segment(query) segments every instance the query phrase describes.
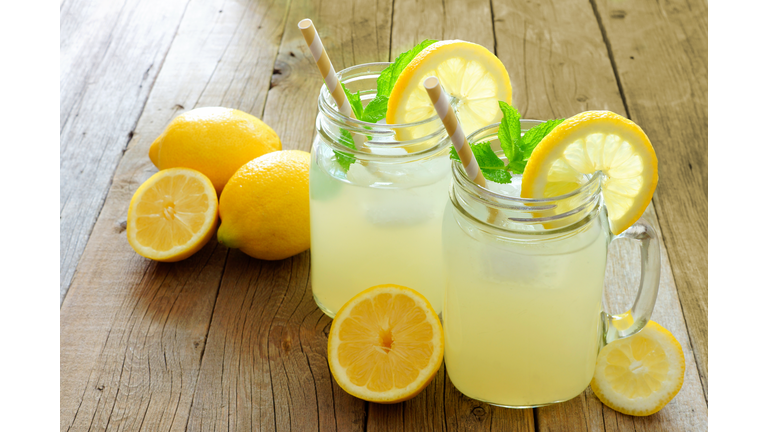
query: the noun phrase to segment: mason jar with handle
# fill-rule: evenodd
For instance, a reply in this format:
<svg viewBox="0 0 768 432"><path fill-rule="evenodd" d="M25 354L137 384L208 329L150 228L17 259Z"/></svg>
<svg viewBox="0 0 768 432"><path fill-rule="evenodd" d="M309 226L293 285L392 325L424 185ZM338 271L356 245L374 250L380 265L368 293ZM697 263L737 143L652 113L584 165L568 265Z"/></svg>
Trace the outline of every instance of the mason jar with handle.
<svg viewBox="0 0 768 432"><path fill-rule="evenodd" d="M515 175L511 184L503 185L489 182L486 189L470 181L459 162L453 162L451 186L443 222L443 252L445 263L446 287L442 317L445 334L445 364L452 383L466 396L496 405L518 408L540 406L568 400L580 394L591 382L599 349L612 340L633 335L642 329L650 318L658 291L660 268L659 244L654 229L642 219L618 236L612 235L601 193L601 173L596 173L578 189L562 196L543 199L519 199L520 177ZM640 242L642 272L641 285L633 306L628 312L615 316L603 312L602 299L608 247L612 241L625 238ZM476 131L468 138L470 142L489 141L498 150L497 124ZM522 120L521 127L525 131L541 122Z"/></svg>

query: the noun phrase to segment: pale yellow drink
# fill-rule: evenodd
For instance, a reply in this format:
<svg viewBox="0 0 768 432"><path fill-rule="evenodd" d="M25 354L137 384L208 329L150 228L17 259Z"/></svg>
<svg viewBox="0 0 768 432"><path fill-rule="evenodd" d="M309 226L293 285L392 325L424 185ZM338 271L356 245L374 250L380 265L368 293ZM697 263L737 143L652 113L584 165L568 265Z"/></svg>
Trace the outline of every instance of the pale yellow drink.
<svg viewBox="0 0 768 432"><path fill-rule="evenodd" d="M468 220L450 202L446 208L444 224L444 244L447 285L443 313L445 336L445 362L451 382L468 397L501 405L518 407L542 405L572 398L581 393L591 381L599 348L601 317L601 301L608 243L610 239L605 212L598 206L574 229L556 234L547 234L541 225L517 225L505 217L521 215L502 211L499 224L508 230L496 230Z"/></svg>
<svg viewBox="0 0 768 432"><path fill-rule="evenodd" d="M311 271L312 292L318 307L331 317L348 301L358 293L370 287L383 284L395 284L412 288L425 296L437 313L441 311L444 286L441 229L450 178L449 139L438 116L406 124L388 124L383 119L377 123L362 122L340 115L327 89L324 85L319 98L310 172ZM359 92L363 107L375 98L378 88L377 78L390 63L370 63L351 67L340 72L339 79L353 95Z"/></svg>
<svg viewBox="0 0 768 432"><path fill-rule="evenodd" d="M316 144L310 171L311 246L311 272L312 290L318 306L332 317L340 307L358 293L369 287L382 284L397 284L412 288L424 295L438 314L441 310L444 281L442 270L441 229L450 178L448 153L423 161L415 161L403 164L369 162L365 166L358 162L352 165L346 174L335 168L330 156L321 154L331 150Z"/></svg>

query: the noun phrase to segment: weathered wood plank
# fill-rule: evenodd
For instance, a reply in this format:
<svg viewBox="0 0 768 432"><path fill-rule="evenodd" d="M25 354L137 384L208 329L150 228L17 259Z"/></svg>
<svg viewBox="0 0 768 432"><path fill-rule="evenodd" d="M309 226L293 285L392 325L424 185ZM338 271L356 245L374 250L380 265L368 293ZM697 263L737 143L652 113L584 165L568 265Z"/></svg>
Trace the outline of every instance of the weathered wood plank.
<svg viewBox="0 0 768 432"><path fill-rule="evenodd" d="M496 38L507 43L497 45L498 54L509 70L513 84L514 101L525 118L547 118L568 117L584 110L607 109L625 115L622 98L594 12L589 4L572 1L555 5L544 3L526 3L511 7L503 2L493 2ZM665 250L662 246L662 285L653 318L674 333L684 347L688 367L684 388L674 401L658 414L643 420L635 420L604 407L589 389L579 397L565 403L535 410L539 430L604 430L609 424L629 424L641 430L651 430L660 427L670 430L696 430L690 427L706 427L707 409L700 383L696 380L697 367L693 361L687 332ZM633 245L624 242L611 245L611 255L606 277L605 306L613 313L623 312L631 305L639 279L639 259ZM651 205L645 217L658 228L657 219Z"/></svg>
<svg viewBox="0 0 768 432"><path fill-rule="evenodd" d="M659 184L653 201L665 236L671 264L703 386L706 395L708 371L708 182L708 141L707 137L708 123L708 35L707 22L708 6L706 0L692 1L639 2L619 3L601 0L596 2L596 10L605 30L631 118L643 127L655 147L659 163Z"/></svg>
<svg viewBox="0 0 768 432"><path fill-rule="evenodd" d="M316 307L309 284L309 252L278 262L263 262L249 258L237 251L230 251L211 327L209 342L203 357L199 382L190 415L190 430L242 429L281 430L365 430L366 403L347 394L336 385L330 373L326 358L327 334L331 321ZM386 61L389 55L389 33L391 26L391 1L368 2L358 1L325 2L319 7L309 0L291 3L274 70L263 118L281 137L284 149L310 150L318 95L322 81L296 25L301 18L312 18L337 71L361 62ZM232 101L229 106L237 106L237 101Z"/></svg>
<svg viewBox="0 0 768 432"><path fill-rule="evenodd" d="M461 39L482 45L494 52L495 41L493 32L491 14L491 4L489 0L475 0L471 1L451 0L432 0L416 2L405 0L396 0L394 6L392 38L392 62L399 53L410 49L425 39L435 39L440 40Z"/></svg>
<svg viewBox="0 0 768 432"><path fill-rule="evenodd" d="M584 2L568 1L555 4L538 1L511 4L496 0L493 5L498 56L506 66L512 82L514 103L524 118L545 119L569 117L585 110L617 109L622 107L620 94L591 8Z"/></svg>
<svg viewBox="0 0 768 432"><path fill-rule="evenodd" d="M61 5L60 22L60 302L64 298L108 191L113 174L127 144L170 46L189 0L154 1L146 0L126 0L120 5L110 1L72 0Z"/></svg>
<svg viewBox="0 0 768 432"><path fill-rule="evenodd" d="M178 112L203 104L232 104L234 99L245 109L253 108L258 115L264 104L288 5L288 1L243 3L236 0L194 1L190 4L126 152L118 167L105 203L61 311L61 430L83 430L112 428L158 430L186 430L204 350L227 252L213 240L205 249L187 260L172 264L154 263L135 254L125 239L124 222L130 198L139 185L156 170L147 157L148 146Z"/></svg>

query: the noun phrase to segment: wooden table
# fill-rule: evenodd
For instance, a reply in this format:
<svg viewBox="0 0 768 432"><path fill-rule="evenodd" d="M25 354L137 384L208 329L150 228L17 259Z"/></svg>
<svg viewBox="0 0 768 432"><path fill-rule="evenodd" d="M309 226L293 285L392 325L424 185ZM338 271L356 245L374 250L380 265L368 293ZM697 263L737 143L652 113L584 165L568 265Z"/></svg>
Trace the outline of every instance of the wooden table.
<svg viewBox="0 0 768 432"><path fill-rule="evenodd" d="M707 429L707 1L621 2L610 0L516 1L486 0L356 0L319 1L299 0L127 0L123 2L61 0L61 18L61 430L369 430L484 430L695 431ZM309 251L279 262L260 261L212 242L188 260L173 264L156 263L136 255L124 238L128 202L139 185L156 171L147 155L148 147L175 115L199 106L235 107L262 118L280 134L284 148L309 150L321 81L296 24L305 16L313 19L337 70L360 63L389 60L423 39L463 39L482 44L496 53L511 74L515 104L525 118L564 118L585 110L606 109L625 115L644 127L659 157L660 183L645 216L663 236L661 290L653 317L682 342L687 366L683 390L661 412L647 418L633 418L604 407L589 389L572 401L544 408L523 410L501 409L463 397L452 385L443 368L431 385L414 400L394 405L369 404L345 394L332 380L326 360L326 340L331 320L316 307L311 294ZM610 312L622 312L630 305L639 280L638 250L626 241L611 246L605 305Z"/></svg>

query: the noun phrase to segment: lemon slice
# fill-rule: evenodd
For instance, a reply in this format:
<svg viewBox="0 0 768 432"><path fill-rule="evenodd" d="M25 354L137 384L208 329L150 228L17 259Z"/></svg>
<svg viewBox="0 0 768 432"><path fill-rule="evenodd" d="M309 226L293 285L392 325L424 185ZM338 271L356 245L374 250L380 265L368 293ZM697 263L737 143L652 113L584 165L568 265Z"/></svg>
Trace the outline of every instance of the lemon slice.
<svg viewBox="0 0 768 432"><path fill-rule="evenodd" d="M671 333L653 321L649 321L644 329L631 337L614 341L604 347L598 355L596 369L591 385L592 390L605 405L621 413L637 416L647 416L659 411L678 393L683 384L685 365L684 355L680 344Z"/></svg>
<svg viewBox="0 0 768 432"><path fill-rule="evenodd" d="M450 99L465 134L468 135L481 128L501 120L502 114L498 104L499 100L512 104L512 89L509 76L502 62L492 53L482 46L468 42L456 40L437 42L424 49L412 60L399 76L389 97L386 121L390 124L415 123L437 115L423 84L424 80L431 76L436 76ZM431 132L432 124L398 131L397 138L401 140L424 136Z"/></svg>
<svg viewBox="0 0 768 432"><path fill-rule="evenodd" d="M368 401L382 403L395 403L410 399L418 394L431 382L441 365L443 356L443 331L438 318L427 299L412 289L396 285L379 285L363 291L354 297L339 310L332 324L328 344L328 356L331 372L340 387L352 395Z"/></svg>
<svg viewBox="0 0 768 432"><path fill-rule="evenodd" d="M152 176L138 188L129 205L127 220L127 235L129 243L137 253L144 257L159 261L172 262L187 258L202 248L210 239L215 231L218 211L218 205L216 191L211 181L200 172L187 168L172 168L160 171Z"/></svg>
<svg viewBox="0 0 768 432"><path fill-rule="evenodd" d="M533 151L524 171L520 195L525 198L543 198L560 196L572 191L587 182L590 175L600 171L603 177L602 190L612 232L618 235L640 218L651 200L658 181L657 159L652 146L644 132L633 122L617 114L607 111L587 111L566 120L547 134Z"/></svg>

